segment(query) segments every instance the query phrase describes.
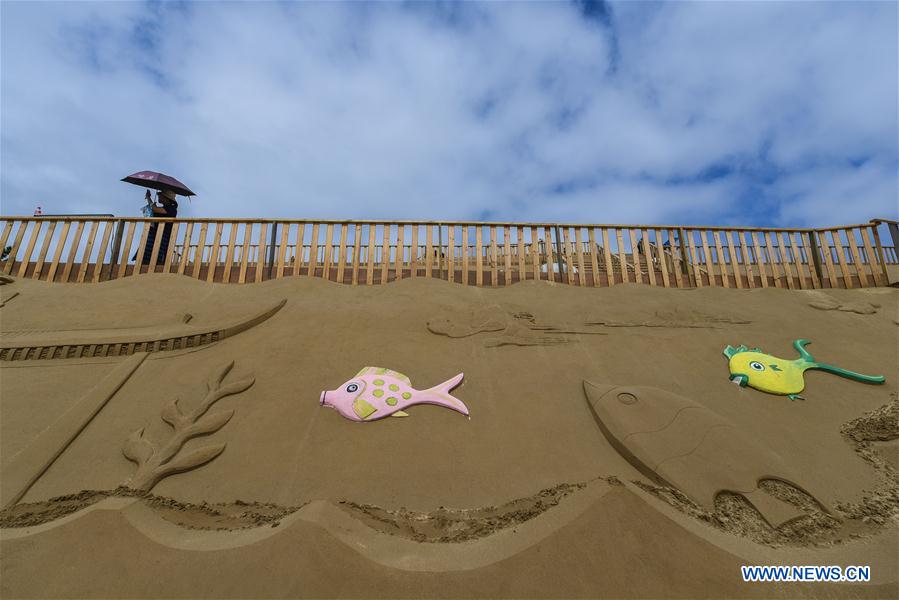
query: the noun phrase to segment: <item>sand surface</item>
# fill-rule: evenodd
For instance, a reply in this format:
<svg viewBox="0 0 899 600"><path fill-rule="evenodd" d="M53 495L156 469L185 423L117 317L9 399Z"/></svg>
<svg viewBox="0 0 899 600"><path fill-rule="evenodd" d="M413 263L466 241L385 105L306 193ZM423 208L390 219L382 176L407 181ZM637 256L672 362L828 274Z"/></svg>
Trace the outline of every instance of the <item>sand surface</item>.
<svg viewBox="0 0 899 600"><path fill-rule="evenodd" d="M150 275L91 285L64 285L22 280L0 287L0 349L22 339L67 350L34 352L25 360L0 360L0 597L895 597L899 592L899 481L897 470L899 349L899 291L892 289L807 291L710 289L670 290L630 284L595 290L528 282L500 289L465 287L435 280L404 280L384 286L354 287L300 277L244 286L211 284L173 275ZM753 490L718 489L730 471L696 462L696 432L647 424L649 455L616 446L588 402L583 383L632 388L639 398L678 396L739 431L743 447L721 441L722 452ZM366 365L403 372L420 391L465 372L464 382L451 393L469 407L471 419L437 406L412 406L407 417L357 424L318 404L321 390L335 390ZM819 371L805 372L804 402L730 384L724 346L744 344L792 360L796 338L809 338L815 359L863 373L886 375L885 385L862 384ZM871 584L743 584L740 564L873 564ZM634 457L687 455L680 490ZM195 346L184 338L249 322ZM792 518L774 528L757 510L760 505ZM128 348L130 334L137 341L166 338L170 343ZM770 462L790 472L791 482L776 481ZM699 502L692 489L718 491L710 503ZM283 302L284 306L264 319L249 319Z"/></svg>

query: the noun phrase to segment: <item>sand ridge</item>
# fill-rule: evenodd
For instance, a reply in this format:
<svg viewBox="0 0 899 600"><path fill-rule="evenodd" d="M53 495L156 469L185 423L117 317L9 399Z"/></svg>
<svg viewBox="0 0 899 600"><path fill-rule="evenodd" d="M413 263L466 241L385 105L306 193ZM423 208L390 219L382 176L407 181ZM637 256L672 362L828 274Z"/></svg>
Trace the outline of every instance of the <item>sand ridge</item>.
<svg viewBox="0 0 899 600"><path fill-rule="evenodd" d="M477 595L500 598L675 597L785 598L818 597L824 590L831 596L858 598L893 597L899 588L893 583L851 586L797 584L786 587L767 584L748 586L734 578L744 560L721 550L667 519L622 487L615 487L576 519L540 543L501 560L470 569L448 571L392 569L353 551L326 530L304 520L292 524L288 530L240 547L212 552L175 550L151 541L127 525L120 511L94 511L78 522L45 532L39 539L2 541L1 560L6 568L0 587L5 596L34 597L119 597L138 593L158 597L409 597L469 597ZM143 567L129 571L129 577L107 577L109 565L125 565L138 556ZM79 578L46 577L45 564L64 564ZM67 550L77 543L93 551L73 554ZM683 557L703 557L685 569ZM11 552L18 558L15 569L9 561ZM455 544L437 546L451 550ZM465 557L475 554L467 547ZM250 575L265 572L264 578Z"/></svg>
<svg viewBox="0 0 899 600"><path fill-rule="evenodd" d="M236 501L211 504L203 502L199 504L186 503L125 486L111 490L83 490L78 493L33 503L21 503L0 511L0 528L10 529L27 528L50 523L67 516L75 514L109 498L129 498L139 500L162 518L186 529L229 531L266 526L276 526L284 517L293 513L302 507L283 507L268 503Z"/></svg>
<svg viewBox="0 0 899 600"><path fill-rule="evenodd" d="M377 506L341 500L341 507L373 528L388 534L402 536L418 542L443 543L456 543L488 536L499 530L514 526L532 519L558 504L568 495L584 488L587 483L563 484L542 490L533 496L516 499L499 506L482 507L475 509L456 509L441 507L434 511L426 512L409 511L402 507L395 511ZM609 481L611 485L621 485L613 476Z"/></svg>

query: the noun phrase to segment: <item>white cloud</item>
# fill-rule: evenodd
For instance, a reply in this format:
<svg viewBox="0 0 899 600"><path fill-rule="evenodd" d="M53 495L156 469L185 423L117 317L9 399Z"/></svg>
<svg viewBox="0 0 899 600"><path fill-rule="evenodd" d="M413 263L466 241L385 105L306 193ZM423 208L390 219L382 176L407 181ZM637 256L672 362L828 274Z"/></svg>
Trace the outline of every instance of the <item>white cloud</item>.
<svg viewBox="0 0 899 600"><path fill-rule="evenodd" d="M777 192L789 198L790 202L784 203L776 220L777 224L790 225L798 221L806 222L812 226L822 226L866 222L873 218L895 218L897 207L895 203L896 185L896 164L885 164L867 163L857 168L848 167L836 168L830 166L808 170L799 174L788 176L777 186ZM894 200L890 203L891 195Z"/></svg>
<svg viewBox="0 0 899 600"><path fill-rule="evenodd" d="M2 11L0 200L3 214L27 214L39 203L46 211L136 214L142 192L117 180L132 171L154 169L179 177L200 194L181 214L197 216L476 219L775 224L797 225L897 216L897 113L896 5L892 3L624 3L611 6L613 29L583 18L574 5L562 3L424 5L275 3L3 3Z"/></svg>

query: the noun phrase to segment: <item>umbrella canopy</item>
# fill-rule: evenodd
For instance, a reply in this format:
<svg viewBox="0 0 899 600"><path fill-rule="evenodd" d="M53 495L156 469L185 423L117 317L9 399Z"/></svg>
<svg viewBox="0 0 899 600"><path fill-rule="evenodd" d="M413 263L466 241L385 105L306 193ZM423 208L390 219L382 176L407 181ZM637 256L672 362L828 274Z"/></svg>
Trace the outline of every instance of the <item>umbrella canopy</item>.
<svg viewBox="0 0 899 600"><path fill-rule="evenodd" d="M163 190L170 190L179 195L188 196L192 196L197 195L185 185L173 177L161 173L150 171L142 171L130 175L120 180L133 184L162 191Z"/></svg>

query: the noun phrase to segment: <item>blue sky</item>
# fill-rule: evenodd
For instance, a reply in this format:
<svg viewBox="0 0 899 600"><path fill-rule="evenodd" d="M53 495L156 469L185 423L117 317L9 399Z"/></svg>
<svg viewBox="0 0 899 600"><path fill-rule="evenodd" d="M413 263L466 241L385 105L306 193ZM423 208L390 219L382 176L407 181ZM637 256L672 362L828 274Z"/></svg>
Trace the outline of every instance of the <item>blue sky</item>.
<svg viewBox="0 0 899 600"><path fill-rule="evenodd" d="M3 214L31 214L36 204L51 213L95 212L137 216L143 191L117 180L144 168L169 173L191 186L200 196L182 205L181 216L538 221L803 226L863 222L875 217L897 218L897 138L897 4L893 2L643 2L419 3L1 2L0 71L0 199Z"/></svg>

